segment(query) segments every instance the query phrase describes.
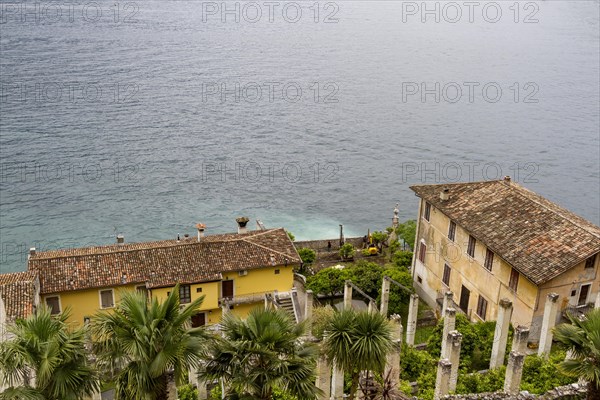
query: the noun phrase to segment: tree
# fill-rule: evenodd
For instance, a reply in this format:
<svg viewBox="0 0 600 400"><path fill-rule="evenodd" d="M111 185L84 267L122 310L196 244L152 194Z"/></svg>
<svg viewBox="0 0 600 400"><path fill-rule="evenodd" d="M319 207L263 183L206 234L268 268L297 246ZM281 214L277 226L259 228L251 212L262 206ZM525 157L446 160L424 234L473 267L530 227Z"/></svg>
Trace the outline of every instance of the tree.
<svg viewBox="0 0 600 400"><path fill-rule="evenodd" d="M413 248L415 242L416 232L416 220L408 220L398 225L396 232L399 238L400 238L411 248Z"/></svg>
<svg viewBox="0 0 600 400"><path fill-rule="evenodd" d="M307 248L302 248L298 250L298 253L301 259L303 264L307 266L311 265L316 259L316 253L314 250Z"/></svg>
<svg viewBox="0 0 600 400"><path fill-rule="evenodd" d="M388 238L388 234L384 232L379 231L375 231L371 233L371 237L372 239L374 244L381 248L381 245L386 242Z"/></svg>
<svg viewBox="0 0 600 400"><path fill-rule="evenodd" d="M400 250L395 252L394 252L392 256L392 261L396 267L400 268L404 268L408 271L411 266L412 262L413 253L409 251L404 251Z"/></svg>
<svg viewBox="0 0 600 400"><path fill-rule="evenodd" d="M250 399L273 400L275 392L280 389L288 395L295 396L300 399L315 399L321 392L315 385L315 370L317 350L314 344L299 340L305 333L305 324L296 324L283 310L266 310L262 308L254 308L245 321L229 313L224 316L221 325L223 336L210 344L204 356L205 362L201 368L199 378L203 380L221 379L225 388L225 396L229 399Z"/></svg>
<svg viewBox="0 0 600 400"><path fill-rule="evenodd" d="M350 278L360 289L373 298L377 298L379 292L382 285L383 267L376 263L361 260L349 269Z"/></svg>
<svg viewBox="0 0 600 400"><path fill-rule="evenodd" d="M388 305L388 315L395 314L402 314L402 304L408 304L411 292L399 287L395 284L391 284L390 289ZM388 268L383 271L383 275L387 276L406 287L408 289L412 291L413 289L413 283L412 276L408 270L392 267L393 268ZM381 289L379 289L378 301L381 297Z"/></svg>
<svg viewBox="0 0 600 400"><path fill-rule="evenodd" d="M0 373L3 383L11 386L0 395L0 399L29 399L70 400L81 399L91 394L99 388L97 376L88 359L85 344L86 333L84 328L73 329L68 326L67 321L69 314L66 312L53 316L49 308L44 305L26 319L19 319L7 329L15 337L0 344Z"/></svg>
<svg viewBox="0 0 600 400"><path fill-rule="evenodd" d="M345 260L354 258L355 251L354 246L350 243L345 243L340 247L339 252L340 257Z"/></svg>
<svg viewBox="0 0 600 400"><path fill-rule="evenodd" d="M359 385L359 375L361 371L371 371L382 374L385 366L386 357L392 346L392 329L386 317L378 313L371 313L366 311L358 312L351 310L346 310L334 314L326 328L328 334L324 340L324 353L330 361L341 368L351 376L350 398L354 398Z"/></svg>
<svg viewBox="0 0 600 400"><path fill-rule="evenodd" d="M167 398L169 387L174 384L181 385L190 367L199 365L201 350L212 337L202 327L190 329L190 320L202 303L203 297L197 299L181 310L179 296L179 288L177 284L163 303L154 298L149 302L144 294L135 292L125 292L121 301L112 312L100 312L92 318L92 333L95 339L94 347L100 369L112 380L116 380L115 395L118 400L161 400Z"/></svg>
<svg viewBox="0 0 600 400"><path fill-rule="evenodd" d="M585 379L588 383L587 387L588 391L587 396L588 399L596 399L600 398L600 309L594 309L583 317L579 318L573 315L568 315L569 323L564 323L559 325L554 328L554 339L560 343L565 349L571 353L571 357L559 364L559 370L568 375Z"/></svg>
<svg viewBox="0 0 600 400"><path fill-rule="evenodd" d="M295 235L292 233L288 231L286 231L287 234L291 241L294 242L295 240Z"/></svg>
<svg viewBox="0 0 600 400"><path fill-rule="evenodd" d="M307 283L306 288L313 291L316 294L320 294L334 296L339 293L343 293L345 281L351 277L349 269L332 267L330 268L323 269L316 274L307 278Z"/></svg>

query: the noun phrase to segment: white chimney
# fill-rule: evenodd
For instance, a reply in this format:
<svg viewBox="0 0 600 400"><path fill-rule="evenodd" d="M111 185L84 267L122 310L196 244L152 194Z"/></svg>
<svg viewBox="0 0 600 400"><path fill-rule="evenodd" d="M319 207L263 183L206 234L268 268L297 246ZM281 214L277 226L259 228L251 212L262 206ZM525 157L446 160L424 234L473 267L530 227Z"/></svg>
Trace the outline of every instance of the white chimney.
<svg viewBox="0 0 600 400"><path fill-rule="evenodd" d="M509 176L505 176L504 179L505 182L511 182L511 177Z"/></svg>
<svg viewBox="0 0 600 400"><path fill-rule="evenodd" d="M201 223L197 223L196 226L198 232L197 235L197 240L200 241L204 236L204 232L206 228L206 225Z"/></svg>
<svg viewBox="0 0 600 400"><path fill-rule="evenodd" d="M247 233L247 228L246 226L249 220L249 218L245 217L240 217L235 219L238 225L238 234L242 234Z"/></svg>
<svg viewBox="0 0 600 400"><path fill-rule="evenodd" d="M124 235L117 235L117 244L124 244Z"/></svg>
<svg viewBox="0 0 600 400"><path fill-rule="evenodd" d="M440 200L445 201L449 199L449 190L448 188L444 188L440 193Z"/></svg>
<svg viewBox="0 0 600 400"><path fill-rule="evenodd" d="M33 247L29 249L29 255L33 256L36 255L36 249L37 248Z"/></svg>

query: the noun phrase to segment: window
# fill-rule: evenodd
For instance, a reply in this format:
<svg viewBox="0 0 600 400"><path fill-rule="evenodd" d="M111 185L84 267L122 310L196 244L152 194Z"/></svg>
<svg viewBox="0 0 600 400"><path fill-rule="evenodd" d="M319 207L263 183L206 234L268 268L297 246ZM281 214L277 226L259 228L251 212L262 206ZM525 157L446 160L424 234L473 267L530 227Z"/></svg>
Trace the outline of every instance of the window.
<svg viewBox="0 0 600 400"><path fill-rule="evenodd" d="M190 303L191 301L191 296L190 285L182 285L179 287L179 291L180 303L184 304L186 303Z"/></svg>
<svg viewBox="0 0 600 400"><path fill-rule="evenodd" d="M424 215L425 220L430 221L431 204L427 202L425 204L424 213L423 217Z"/></svg>
<svg viewBox="0 0 600 400"><path fill-rule="evenodd" d="M470 257L474 257L476 244L476 240L473 236L469 235L469 239L467 249L467 253Z"/></svg>
<svg viewBox="0 0 600 400"><path fill-rule="evenodd" d="M585 264L585 268L594 268L595 263L597 254L594 254L594 255L587 259Z"/></svg>
<svg viewBox="0 0 600 400"><path fill-rule="evenodd" d="M280 269L275 269L274 272L274 274L280 274Z"/></svg>
<svg viewBox="0 0 600 400"><path fill-rule="evenodd" d="M114 306L114 302L113 291L112 289L108 289L106 290L102 290L98 293L100 293L100 305L102 309L115 307Z"/></svg>
<svg viewBox="0 0 600 400"><path fill-rule="evenodd" d="M59 296L51 296L53 297L49 297L45 298L46 304L50 309L51 311L51 315L55 315L60 313L61 311L60 300Z"/></svg>
<svg viewBox="0 0 600 400"><path fill-rule="evenodd" d="M419 254L419 262L420 260L423 264L425 262L426 248L427 247L425 243L423 242L420 243Z"/></svg>
<svg viewBox="0 0 600 400"><path fill-rule="evenodd" d="M494 254L491 250L487 249L486 251L486 255L484 264L485 268L491 271L492 269Z"/></svg>
<svg viewBox="0 0 600 400"><path fill-rule="evenodd" d="M513 268L511 271L509 282L509 288L514 291L516 292L517 290L519 278L519 272Z"/></svg>
<svg viewBox="0 0 600 400"><path fill-rule="evenodd" d="M443 279L442 279L444 284L449 287L450 277L451 269L449 265L447 264L444 265Z"/></svg>
<svg viewBox="0 0 600 400"><path fill-rule="evenodd" d="M591 287L591 284L586 284L581 286L580 291L579 297L577 305L582 306L586 304L587 302L588 295Z"/></svg>
<svg viewBox="0 0 600 400"><path fill-rule="evenodd" d="M420 285L422 282L422 277L419 275L417 275L417 280Z"/></svg>
<svg viewBox="0 0 600 400"><path fill-rule="evenodd" d="M196 288L196 293L202 293L202 289L203 288L200 287Z"/></svg>
<svg viewBox="0 0 600 400"><path fill-rule="evenodd" d="M453 241L455 240L456 224L455 222L451 221L450 220L448 234L448 238Z"/></svg>
<svg viewBox="0 0 600 400"><path fill-rule="evenodd" d="M487 319L486 318L486 314L487 308L488 303L486 299L485 299L480 295L478 299L477 311L477 315L483 320Z"/></svg>

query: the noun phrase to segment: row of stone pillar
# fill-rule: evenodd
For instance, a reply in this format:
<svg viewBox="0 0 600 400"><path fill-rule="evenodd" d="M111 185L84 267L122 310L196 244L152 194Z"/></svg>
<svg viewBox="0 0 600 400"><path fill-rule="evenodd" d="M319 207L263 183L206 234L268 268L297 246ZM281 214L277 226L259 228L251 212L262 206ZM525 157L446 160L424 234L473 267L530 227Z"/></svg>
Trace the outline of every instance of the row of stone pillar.
<svg viewBox="0 0 600 400"><path fill-rule="evenodd" d="M460 348L462 335L455 330L456 309L448 307L443 310L444 320L441 354L441 358L438 365L434 398L438 399L456 389L457 375L460 358ZM514 330L511 350L509 354L504 383L504 392L512 395L520 393L520 386L529 335L529 328L524 326L517 326ZM511 300L503 299L500 304L496 325L490 363L490 369L498 368L504 364L504 357L507 345L510 321L512 316L513 306ZM552 330L556 322L558 302L558 294L550 293L547 297L545 306L538 354L543 357L548 357L551 347L553 334ZM451 292L446 292L445 300L451 296Z"/></svg>

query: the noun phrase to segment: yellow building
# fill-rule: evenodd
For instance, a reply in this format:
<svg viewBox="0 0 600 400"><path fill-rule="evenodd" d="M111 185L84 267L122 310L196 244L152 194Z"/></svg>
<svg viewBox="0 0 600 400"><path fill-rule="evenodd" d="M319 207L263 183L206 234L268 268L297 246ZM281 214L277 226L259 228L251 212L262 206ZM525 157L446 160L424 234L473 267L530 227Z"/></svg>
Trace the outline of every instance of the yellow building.
<svg viewBox="0 0 600 400"><path fill-rule="evenodd" d="M245 225L246 219L238 219L239 229L237 234L204 235L204 225L199 225L198 237L153 242L125 243L122 238L114 245L41 252L30 251L27 274L33 275L38 279L41 301L49 306L56 313L69 309L71 322L78 325L86 323L98 310L112 309L124 292L136 290L144 292L149 296L163 299L179 284L180 303L186 304L201 296L205 297L199 312L192 320L194 326L218 323L221 317L222 309L226 308L243 317L253 308L269 301L293 306L292 291L294 284L293 268L301 262L294 246L284 229L246 231Z"/></svg>
<svg viewBox="0 0 600 400"><path fill-rule="evenodd" d="M600 261L600 228L578 216L513 182L508 177L503 180L452 184L411 186L412 190L421 198L412 271L417 292L430 306L440 308L444 292L452 291L456 307L466 313L471 320L495 320L500 300L505 298L511 300L513 305L512 323L530 327L532 341L539 337L545 299L549 293L558 293L561 311L589 307L600 295L600 277L598 273Z"/></svg>

